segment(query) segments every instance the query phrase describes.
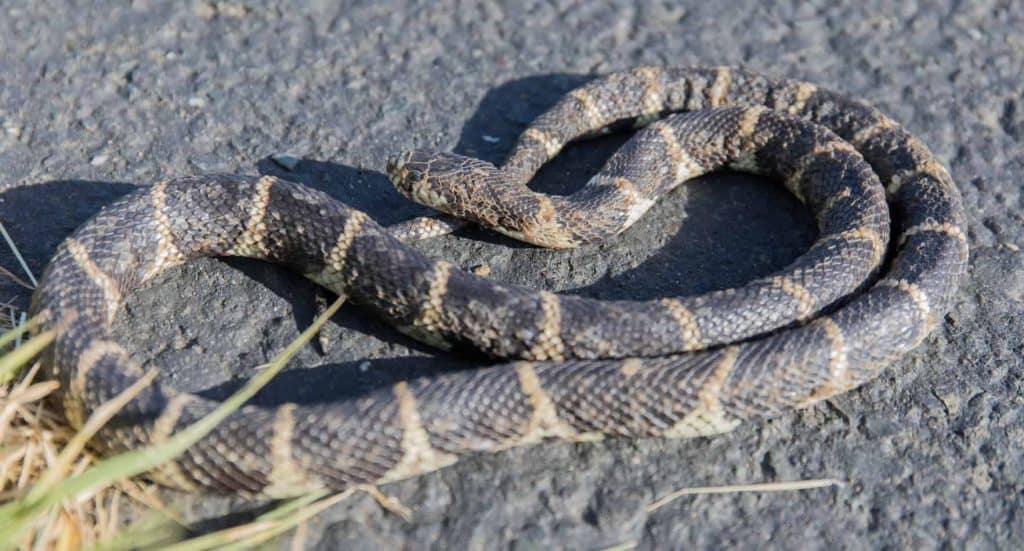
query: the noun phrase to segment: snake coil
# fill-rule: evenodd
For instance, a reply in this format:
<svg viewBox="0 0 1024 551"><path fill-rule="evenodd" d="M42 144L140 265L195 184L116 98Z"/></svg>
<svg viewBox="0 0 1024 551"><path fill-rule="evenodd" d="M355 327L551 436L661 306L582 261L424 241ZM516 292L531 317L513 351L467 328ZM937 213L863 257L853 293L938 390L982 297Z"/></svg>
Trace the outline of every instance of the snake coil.
<svg viewBox="0 0 1024 551"><path fill-rule="evenodd" d="M411 335L442 346L467 345L516 362L418 379L337 403L242 408L153 477L186 489L282 496L318 488L393 481L444 467L468 452L491 452L552 437L582 440L604 437L689 437L724 432L747 420L776 415L860 385L925 338L948 308L966 267L968 252L960 195L947 172L922 143L874 108L805 82L769 78L733 68L642 68L603 76L573 91L527 128L502 167L450 154L407 152L389 162L389 174L401 191L416 200L543 246L568 247L609 238L629 226L660 196L686 178L725 166L775 175L815 213L821 234L812 247L789 267L740 288L646 302L604 301L559 295L488 281L418 253L400 241L451 230L450 223L426 220L384 230L362 213L319 192L271 177L210 175L160 182L106 207L59 246L33 299L33 310L58 334L45 360L49 370L60 381L66 416L76 425L143 374L109 330L125 295L170 267L200 256L248 256L284 264L366 306ZM157 442L206 415L217 404L159 381L143 390L96 435L96 444L113 452ZM569 141L601 133L624 122L644 126L577 195L556 198L534 193L522 184Z"/></svg>

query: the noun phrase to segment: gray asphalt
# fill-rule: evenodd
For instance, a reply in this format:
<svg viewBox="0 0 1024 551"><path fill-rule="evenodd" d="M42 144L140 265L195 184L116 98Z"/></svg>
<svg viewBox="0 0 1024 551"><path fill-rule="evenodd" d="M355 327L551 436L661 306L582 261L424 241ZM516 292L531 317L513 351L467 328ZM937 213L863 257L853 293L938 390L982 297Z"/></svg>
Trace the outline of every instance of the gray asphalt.
<svg viewBox="0 0 1024 551"><path fill-rule="evenodd" d="M633 541L641 548L694 547L1010 548L1024 541L1024 314L1024 197L1021 193L1024 129L1024 6L1017 2L756 2L393 2L309 2L305 7L226 2L167 3L138 0L72 4L0 1L0 217L38 275L60 240L106 203L134 188L172 176L213 171L274 174L319 188L389 224L424 212L397 195L381 172L387 155L412 146L451 149L498 162L526 123L587 75L644 64L735 64L774 75L801 78L869 100L908 126L946 160L965 197L972 250L970 272L951 313L923 346L862 388L807 409L713 439L553 444L470 459L442 472L384 487L414 512L409 524L359 495L311 521L303 541L309 548L599 548ZM803 251L815 234L810 216L778 186L747 175L711 175L670 195L632 229L612 243L566 253L532 249L477 229L421 246L466 268L488 264L495 279L591 296L646 298L733 286L784 266ZM118 329L140 358L160 362L173 384L222 397L299 332L315 315L316 289L290 273L257 262L206 260L179 268L131 299ZM263 402L333 400L404 377L470 364L471 359L437 355L349 306L325 330L329 345L304 349L296 366L257 399ZM644 505L680 487L836 477L850 482L842 488L790 493L685 497L649 514ZM623 140L619 137L574 146L543 171L535 187L555 192L576 189ZM170 496L203 531L248 519L260 506L222 498ZM0 280L0 298L25 307L30 292ZM300 159L290 170L270 157L278 153ZM16 260L3 248L0 266L17 271Z"/></svg>

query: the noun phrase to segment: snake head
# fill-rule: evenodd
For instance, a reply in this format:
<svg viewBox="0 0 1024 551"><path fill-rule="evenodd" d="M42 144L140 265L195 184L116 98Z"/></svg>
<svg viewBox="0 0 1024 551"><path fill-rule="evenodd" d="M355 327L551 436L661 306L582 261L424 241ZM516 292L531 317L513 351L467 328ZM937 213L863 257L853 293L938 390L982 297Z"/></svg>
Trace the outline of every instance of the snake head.
<svg viewBox="0 0 1024 551"><path fill-rule="evenodd" d="M449 214L457 216L465 215L461 206L468 204L473 192L490 175L498 170L490 163L469 157L448 153L413 150L404 152L388 160L386 170L391 181L397 190L406 197L416 202Z"/></svg>

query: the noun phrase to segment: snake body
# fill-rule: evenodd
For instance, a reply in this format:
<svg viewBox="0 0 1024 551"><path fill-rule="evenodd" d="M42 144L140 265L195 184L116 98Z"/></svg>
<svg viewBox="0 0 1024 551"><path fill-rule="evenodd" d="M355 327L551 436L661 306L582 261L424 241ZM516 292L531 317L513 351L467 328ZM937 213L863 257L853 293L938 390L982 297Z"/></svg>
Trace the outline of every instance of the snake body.
<svg viewBox="0 0 1024 551"><path fill-rule="evenodd" d="M568 95L528 127L502 168L451 154L405 153L391 162L388 171L404 194L520 238L562 248L605 239L627 228L658 196L692 175L726 166L778 176L816 215L821 235L808 252L782 271L734 290L647 302L597 301L491 282L420 254L400 241L452 228L444 223L381 228L364 214L311 189L271 177L209 175L162 182L128 196L102 210L59 247L33 300L33 310L58 333L45 362L60 382L66 415L76 425L143 375L109 330L125 295L168 268L199 256L249 256L284 264L370 308L413 336L444 347L472 347L516 362L408 381L339 403L242 408L153 477L183 488L273 496L401 479L447 466L466 453L496 451L553 437L584 441L607 436L679 438L723 433L743 422L807 405L870 380L890 361L921 343L949 305L966 266L968 251L959 194L948 173L921 142L872 107L807 83L774 79L730 68L667 69L648 67L600 77ZM158 382L145 388L95 436L99 446L115 452L161 441L210 412L217 404ZM558 200L532 193L522 183L569 141L600 133L624 122L645 126L577 196ZM882 265L890 232L888 209L894 214L889 260Z"/></svg>

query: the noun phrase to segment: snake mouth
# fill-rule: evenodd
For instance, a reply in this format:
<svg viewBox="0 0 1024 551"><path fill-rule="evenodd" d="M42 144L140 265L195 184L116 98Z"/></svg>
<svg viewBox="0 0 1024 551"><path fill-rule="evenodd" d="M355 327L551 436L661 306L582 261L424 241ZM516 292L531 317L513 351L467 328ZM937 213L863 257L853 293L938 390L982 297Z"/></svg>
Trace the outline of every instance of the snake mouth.
<svg viewBox="0 0 1024 551"><path fill-rule="evenodd" d="M386 172L393 186L401 193L407 196L411 193L415 183L422 179L422 173L408 166L414 154L414 151L405 151L388 159L386 165Z"/></svg>

